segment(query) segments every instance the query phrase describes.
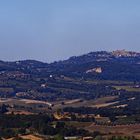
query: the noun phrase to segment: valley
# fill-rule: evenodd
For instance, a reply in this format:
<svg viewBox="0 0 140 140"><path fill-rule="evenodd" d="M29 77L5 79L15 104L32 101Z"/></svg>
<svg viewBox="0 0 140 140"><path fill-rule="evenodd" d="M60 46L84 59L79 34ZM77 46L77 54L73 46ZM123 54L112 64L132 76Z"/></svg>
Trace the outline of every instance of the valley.
<svg viewBox="0 0 140 140"><path fill-rule="evenodd" d="M55 62L50 64L32 60L9 62L0 61L0 137L10 139L8 138L15 137L18 133L24 139L26 139L26 135L30 137L35 137L36 134L43 139L56 139L57 135L64 137L74 137L78 136L83 137L90 137L95 138L99 136L105 138L110 138L114 136L123 136L140 138L140 83L140 53L134 52L121 51L111 52L102 51L100 52L93 52L80 56L72 57L67 60ZM10 124L7 122L11 121Z"/></svg>

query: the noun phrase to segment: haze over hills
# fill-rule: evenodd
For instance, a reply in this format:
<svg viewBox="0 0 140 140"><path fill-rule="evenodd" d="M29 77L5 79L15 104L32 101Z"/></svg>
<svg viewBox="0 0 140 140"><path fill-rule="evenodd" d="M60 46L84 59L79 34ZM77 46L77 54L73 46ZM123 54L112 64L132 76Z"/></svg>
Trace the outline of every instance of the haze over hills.
<svg viewBox="0 0 140 140"><path fill-rule="evenodd" d="M140 46L140 41L139 37L140 33L140 0L66 0L10 0L1 0L0 3L0 92L0 140L140 140Z"/></svg>
<svg viewBox="0 0 140 140"><path fill-rule="evenodd" d="M88 135L93 137L98 136L119 135L139 136L139 131L135 132L135 128L140 131L140 121L139 117L140 113L140 69L140 53L122 50L119 50L111 52L104 51L92 52L79 56L73 56L66 60L49 63L45 63L34 60L28 60L9 62L0 61L0 123L3 122L0 127L1 132L0 137L7 137L16 136L16 134L34 134L39 133L39 136L42 135L48 138L48 136L55 137L57 133L65 136L74 136L78 135L82 137ZM132 125L130 131L123 131L120 129L126 130L128 127L128 123ZM9 118L12 123L8 123ZM24 133L19 131L24 129ZM100 131L96 135L96 130ZM20 132L15 132L16 129Z"/></svg>
<svg viewBox="0 0 140 140"><path fill-rule="evenodd" d="M59 76L61 75L77 77L90 77L99 79L114 80L112 79L125 80L136 80L140 80L140 75L139 71L140 65L140 53L122 50L116 50L118 51L108 52L104 51L94 52L90 52L90 53L79 56L74 56L70 58L67 60L54 62L49 64L34 60L27 60L12 62L7 62L1 61L0 64L0 72L1 74L5 74L11 71L19 71L28 74L42 76L56 75Z"/></svg>
<svg viewBox="0 0 140 140"><path fill-rule="evenodd" d="M68 89L71 84L75 87L76 86L73 81L69 86L69 79L74 79L80 84L79 80L84 81L84 82L90 80L90 81L95 80L119 81L130 82L140 82L140 53L122 50L119 50L111 52L102 51L96 52L92 52L84 55L71 57L67 60L55 62L49 64L34 60L28 60L12 62L8 62L0 61L0 78L1 80L0 87L3 88L3 86L9 89L11 94L6 94L10 92L0 91L1 97L12 96L16 96L20 91L25 94L18 94L18 97L25 95L25 97L29 98L45 100L45 99L52 100L57 99L60 93L60 97L66 96L67 92L64 90L60 92L60 88ZM44 90L40 89L43 83L46 88L46 83L48 87ZM92 86L86 83L84 88L84 92L87 92L86 86ZM70 93L67 98L73 98ZM80 97L76 93L74 98ZM50 95L51 92L55 95ZM62 87L63 84L67 86ZM74 87L73 91L76 92ZM34 94L32 98L32 93ZM85 95L82 97L86 97ZM32 91L34 92L27 92ZM90 96L90 91L89 94Z"/></svg>

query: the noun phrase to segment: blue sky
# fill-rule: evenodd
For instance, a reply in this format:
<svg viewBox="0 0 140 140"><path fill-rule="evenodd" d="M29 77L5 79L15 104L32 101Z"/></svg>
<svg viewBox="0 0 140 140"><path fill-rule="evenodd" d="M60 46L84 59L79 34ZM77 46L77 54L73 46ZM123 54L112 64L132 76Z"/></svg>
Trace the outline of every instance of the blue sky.
<svg viewBox="0 0 140 140"><path fill-rule="evenodd" d="M8 61L26 59L34 59L43 61L47 62L51 62L56 60L65 59L71 56L83 54L92 51L103 50L112 51L110 50L122 49L140 51L140 0L0 0L0 59Z"/></svg>

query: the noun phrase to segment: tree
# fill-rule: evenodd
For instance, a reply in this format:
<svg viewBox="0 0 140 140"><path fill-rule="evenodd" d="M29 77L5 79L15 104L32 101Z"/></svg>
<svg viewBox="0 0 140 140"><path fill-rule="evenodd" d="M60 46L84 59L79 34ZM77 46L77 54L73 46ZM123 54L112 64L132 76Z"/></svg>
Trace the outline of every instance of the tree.
<svg viewBox="0 0 140 140"><path fill-rule="evenodd" d="M54 139L55 140L64 140L64 137L61 135L59 134L55 136Z"/></svg>

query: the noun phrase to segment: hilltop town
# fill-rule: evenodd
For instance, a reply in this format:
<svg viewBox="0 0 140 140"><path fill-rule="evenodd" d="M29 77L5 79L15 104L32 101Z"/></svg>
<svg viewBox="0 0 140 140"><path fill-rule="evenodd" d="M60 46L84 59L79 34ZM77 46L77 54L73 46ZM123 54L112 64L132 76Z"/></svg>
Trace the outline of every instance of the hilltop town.
<svg viewBox="0 0 140 140"><path fill-rule="evenodd" d="M39 139L57 139L57 137L64 139L94 139L99 137L106 138L106 137L111 139L114 136L123 136L139 138L140 124L140 108L139 104L140 100L140 53L121 50L110 52L103 51L97 52L93 52L79 56L72 57L67 60L50 63L45 63L33 60L29 60L12 62L8 62L0 61L0 131L0 137L7 139L19 137L23 139L31 137ZM126 132L126 128L128 128Z"/></svg>

